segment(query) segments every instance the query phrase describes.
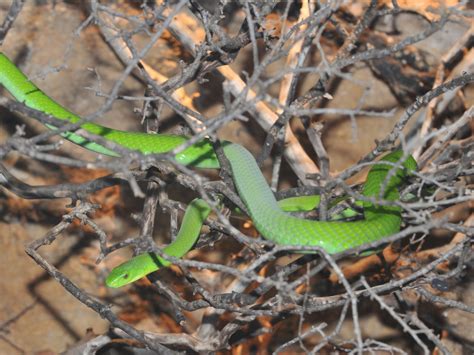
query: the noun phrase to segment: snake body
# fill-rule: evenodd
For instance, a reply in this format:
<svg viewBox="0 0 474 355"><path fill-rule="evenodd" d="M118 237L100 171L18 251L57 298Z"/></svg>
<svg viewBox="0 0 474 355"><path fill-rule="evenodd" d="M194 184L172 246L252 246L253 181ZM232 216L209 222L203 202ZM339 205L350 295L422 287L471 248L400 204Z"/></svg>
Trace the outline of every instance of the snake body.
<svg viewBox="0 0 474 355"><path fill-rule="evenodd" d="M233 180L240 197L244 203L255 226L263 237L278 244L300 246L316 246L324 248L328 253L336 253L378 240L399 231L401 223L400 207L374 204L364 201L364 220L349 222L308 220L292 216L282 211L251 153L239 144L227 142L223 146L223 152L230 164ZM0 83L19 101L30 107L71 123L80 122L80 118L63 107L45 94L35 85L4 55L0 53ZM388 154L370 170L362 194L367 197L380 198L381 185L384 189L384 201L396 201L400 199L398 188L409 173L417 168L416 161L410 156L402 162L402 168L398 168L387 177L393 166L382 162L399 163L404 153L398 150ZM93 123L84 123L79 127L88 132L101 136L126 148L146 154L167 152L184 143L188 139L182 136L128 132L112 129ZM193 201L186 213L177 239L162 251L166 254L175 257L181 257L191 248L210 209L204 201L198 199ZM169 265L168 261L153 253L145 253L128 261L114 269L106 280L107 285L111 287L119 287L134 281L163 266ZM211 143L204 139L181 152L174 158L180 163L198 167L211 168L219 168L219 164ZM63 133L63 137L90 150L106 155L117 156L116 153L71 131ZM49 129L58 129L49 124Z"/></svg>

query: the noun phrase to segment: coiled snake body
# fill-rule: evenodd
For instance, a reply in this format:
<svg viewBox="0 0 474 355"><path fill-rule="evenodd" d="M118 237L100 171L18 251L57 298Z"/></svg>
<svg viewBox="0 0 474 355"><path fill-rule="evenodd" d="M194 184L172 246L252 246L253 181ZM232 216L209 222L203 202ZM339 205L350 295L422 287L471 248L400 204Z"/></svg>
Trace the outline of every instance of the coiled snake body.
<svg viewBox="0 0 474 355"><path fill-rule="evenodd" d="M264 238L285 245L320 246L330 253L336 253L378 240L399 231L401 223L400 208L396 206L383 206L364 202L364 220L349 222L327 221L315 221L294 217L282 211L260 170L253 156L242 146L234 143L223 142L223 150L232 170L232 177L240 197L244 203L256 228ZM76 123L81 119L57 103L39 89L4 55L0 53L0 82L17 100L22 102L27 106L68 122ZM119 131L93 123L86 123L80 126L85 131L101 136L126 148L146 154L167 152L184 143L188 138L182 136ZM388 172L393 169L393 165L380 163L373 166L368 175L363 191L364 196L378 198L382 185L384 189L383 200L388 201L396 201L400 198L398 188L410 171L417 168L415 161L410 155L386 182ZM190 249L199 235L200 228L211 210L207 203L200 199L196 199L189 206L185 214L180 231L176 240L162 251L166 254L175 257L181 257ZM144 253L120 265L111 272L106 281L109 287L119 287L134 281L163 266L169 265L168 261L152 253ZM180 163L203 168L220 168L212 146L206 139L193 145L176 155L175 159ZM63 133L63 137L90 150L106 155L117 156L116 153L71 131ZM397 163L403 156L402 151L395 151L383 157L383 161ZM46 125L51 129L57 129L51 125ZM305 203L302 197L298 203Z"/></svg>

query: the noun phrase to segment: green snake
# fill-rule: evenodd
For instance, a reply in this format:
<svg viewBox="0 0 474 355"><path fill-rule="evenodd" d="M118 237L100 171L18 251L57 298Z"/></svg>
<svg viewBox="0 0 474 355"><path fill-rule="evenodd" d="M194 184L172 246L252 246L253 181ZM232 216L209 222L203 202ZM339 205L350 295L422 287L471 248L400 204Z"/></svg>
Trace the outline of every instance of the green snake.
<svg viewBox="0 0 474 355"><path fill-rule="evenodd" d="M283 211L261 172L252 154L241 145L229 142L222 142L223 152L230 165L233 180L238 193L245 206L256 228L263 237L278 244L294 246L315 246L323 248L330 254L337 253L369 243L398 232L401 226L401 208L395 205L379 205L364 201L364 220L347 222L335 221L316 221L295 217ZM0 82L16 99L29 107L70 123L77 123L82 119L66 109L45 94L34 84L4 55L0 53ZM80 126L82 130L100 136L125 148L147 154L168 152L184 143L188 138L183 136L120 131L92 123L85 123ZM383 201L398 201L400 197L398 188L410 172L417 169L416 161L409 155L402 163L402 168L394 169L392 164L377 163L370 170L363 189L363 195L367 197L380 198L381 186L384 186ZM191 249L199 235L201 227L211 210L208 204L201 199L196 199L191 202L186 211L176 240L162 250L164 254L179 258ZM160 268L169 265L169 261L153 252L139 255L114 268L106 279L106 284L110 287L120 287L135 281ZM219 163L211 143L205 139L189 147L175 156L176 161L182 164L203 168L219 168ZM64 138L97 153L118 157L117 153L72 131L61 134ZM299 207L292 206L293 202L286 202L287 209L307 208L308 203L314 206L314 197L301 197L293 200ZM403 152L398 150L383 156L382 161L397 163L403 158ZM46 124L51 129L58 129L54 125Z"/></svg>

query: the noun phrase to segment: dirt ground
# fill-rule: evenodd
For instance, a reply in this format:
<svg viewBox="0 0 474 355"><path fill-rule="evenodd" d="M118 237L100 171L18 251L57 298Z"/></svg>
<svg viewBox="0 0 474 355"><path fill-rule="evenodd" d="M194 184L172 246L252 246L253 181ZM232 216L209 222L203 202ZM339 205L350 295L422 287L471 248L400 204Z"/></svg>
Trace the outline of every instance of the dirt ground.
<svg viewBox="0 0 474 355"><path fill-rule="evenodd" d="M0 354L54 354L64 351L85 337L88 330L98 334L106 333L109 325L107 321L75 299L45 273L24 251L25 245L43 236L60 221L66 211L69 200L23 200L2 188L0 194L0 271ZM121 62L115 57L94 26L88 26L76 36L75 32L87 17L83 8L72 2L28 1L0 50L12 59L48 94L76 113L84 116L93 112L105 100L95 95L94 89L101 85L102 92L107 92L123 69ZM385 83L375 78L367 68L361 67L353 71L353 78L368 83L370 90L364 94L363 86L347 81L327 107L357 107L361 96L367 95L363 107L372 110L387 110L398 106L392 117L386 118L358 116L355 120L328 117L323 138L330 157L332 173L341 171L357 161L372 148L375 140L383 138L391 129L403 111ZM131 255L123 251L110 255L99 265L94 265L99 253L97 240L86 230L77 224L67 230L58 241L41 250L41 254L90 294L100 299L119 300L116 304L126 305L122 297L132 297L123 291L111 291L104 286L104 278L110 268ZM137 235L138 227L130 214L140 212L141 200L133 198L129 189L123 187L109 189L95 195L96 200L105 207L95 216L95 221L105 230L110 241L116 241ZM4 163L12 174L30 184L39 185L73 181L81 181L107 174L107 171L90 171L42 163L15 153L4 158ZM102 124L126 130L140 130L140 118L133 103L119 100L100 120ZM219 132L221 138L238 141L257 154L264 134L256 125L233 122ZM466 29L462 24L449 23L443 31L418 45L436 60L451 47L453 40L462 36ZM1 110L0 141L4 141L22 127L28 136L45 130L39 123ZM179 69L174 59L176 50L166 38L157 44L153 65L160 67L165 75L170 75ZM222 108L220 101L205 106L206 99L212 102L212 84L201 92L200 103L201 113L209 117ZM94 154L66 142L59 148L62 155L94 160ZM143 96L143 86L135 77L128 77L121 91L127 95ZM375 318L366 320L364 334L376 332L383 337L391 337L390 328L384 328ZM472 327L472 319L462 312L456 316L459 329ZM416 17L407 15L403 29L408 33L419 26ZM288 171L280 187L285 188L294 184L296 178ZM164 129L174 133L180 129L173 121L170 113ZM246 52L232 65L238 72L251 52ZM156 240L168 232L166 217L162 216L164 227L155 231ZM10 2L0 0L0 19L4 18ZM159 327L148 319L141 325L149 331ZM474 93L471 87L465 100L473 105ZM189 316L198 324L200 312ZM352 181L363 181L363 175L357 175ZM270 175L269 162L264 173ZM295 122L294 127L297 132L301 128ZM473 299L464 301L474 306Z"/></svg>

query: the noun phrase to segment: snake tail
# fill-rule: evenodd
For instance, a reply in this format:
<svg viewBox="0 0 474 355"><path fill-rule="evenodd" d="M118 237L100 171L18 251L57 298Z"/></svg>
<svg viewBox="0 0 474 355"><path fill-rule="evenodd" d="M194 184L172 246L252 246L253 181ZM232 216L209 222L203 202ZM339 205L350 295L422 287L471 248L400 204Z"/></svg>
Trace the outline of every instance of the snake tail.
<svg viewBox="0 0 474 355"><path fill-rule="evenodd" d="M18 101L33 109L40 111L66 123L80 123L81 118L56 102L42 91L22 73L8 57L0 52L0 84ZM140 132L131 132L114 129L90 122L82 123L80 128L92 134L101 136L106 139L128 149L138 151L144 154L156 154L168 152L188 141L187 137L178 135L160 134L157 140L157 135ZM219 168L219 164L212 145L209 140L205 139L193 145L176 155L175 160L181 164L194 166L202 168ZM118 156L117 153L74 132L65 132L60 135L66 139L87 149L98 153L110 156ZM58 127L47 124L48 129L54 130Z"/></svg>

